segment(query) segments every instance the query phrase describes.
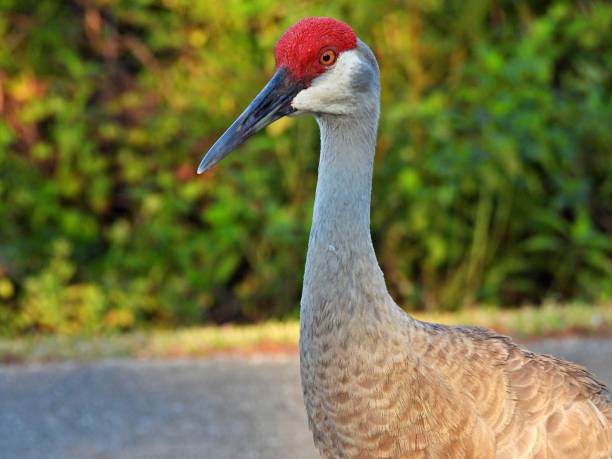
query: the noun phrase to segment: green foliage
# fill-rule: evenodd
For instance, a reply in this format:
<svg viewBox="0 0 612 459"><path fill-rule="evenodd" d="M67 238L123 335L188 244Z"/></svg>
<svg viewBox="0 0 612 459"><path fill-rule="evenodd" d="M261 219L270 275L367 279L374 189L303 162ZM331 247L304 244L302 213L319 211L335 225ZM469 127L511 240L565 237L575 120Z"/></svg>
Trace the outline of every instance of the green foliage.
<svg viewBox="0 0 612 459"><path fill-rule="evenodd" d="M184 0L0 1L0 334L40 331L70 333L125 329L140 325L259 319L296 313L316 175L318 132L311 119L287 119L276 122L203 178L194 176L201 155L273 74L273 44L282 31L302 16L327 15L346 20L377 54L382 70L383 108L373 196L373 238L390 287L399 303L415 308L450 309L479 300L507 305L551 299L605 302L612 298L612 84L612 5L602 1L487 2L335 1L333 6L315 0L291 4L274 0L197 2Z"/></svg>

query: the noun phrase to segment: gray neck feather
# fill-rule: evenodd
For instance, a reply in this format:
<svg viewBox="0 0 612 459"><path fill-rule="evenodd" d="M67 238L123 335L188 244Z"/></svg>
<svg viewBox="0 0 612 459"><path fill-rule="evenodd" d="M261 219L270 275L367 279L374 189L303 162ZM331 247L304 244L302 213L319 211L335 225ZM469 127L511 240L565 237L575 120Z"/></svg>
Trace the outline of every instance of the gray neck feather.
<svg viewBox="0 0 612 459"><path fill-rule="evenodd" d="M321 149L312 227L309 241L302 299L302 318L305 324L327 323L326 328L331 330L330 321L339 326L351 318L360 319L364 316L379 316L383 309L388 308L389 298L382 273L377 262L370 234L370 216L371 188L378 116L378 94L375 92L375 110L365 110L357 116L339 116L321 115L317 118L321 133Z"/></svg>
<svg viewBox="0 0 612 459"><path fill-rule="evenodd" d="M373 253L370 234L370 214L371 188L376 131L375 121L341 117L318 118L321 134L321 149L311 235L311 244L321 243L334 245L340 247L349 247L362 253Z"/></svg>

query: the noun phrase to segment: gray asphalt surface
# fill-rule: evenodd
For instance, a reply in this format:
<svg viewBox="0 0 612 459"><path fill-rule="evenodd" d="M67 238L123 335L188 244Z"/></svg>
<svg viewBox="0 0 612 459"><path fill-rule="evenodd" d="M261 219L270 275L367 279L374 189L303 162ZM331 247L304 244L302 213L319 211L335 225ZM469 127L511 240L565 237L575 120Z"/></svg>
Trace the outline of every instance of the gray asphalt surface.
<svg viewBox="0 0 612 459"><path fill-rule="evenodd" d="M319 457L314 450L308 430L301 397L297 357L269 357L242 359L229 357L206 360L173 362L117 360L83 364L66 363L25 366L0 366L0 458L5 459L157 459L179 459L202 458L218 459L269 458L313 459ZM608 384L612 383L612 339L574 339L560 341L550 340L529 344L532 350L549 353L586 365Z"/></svg>

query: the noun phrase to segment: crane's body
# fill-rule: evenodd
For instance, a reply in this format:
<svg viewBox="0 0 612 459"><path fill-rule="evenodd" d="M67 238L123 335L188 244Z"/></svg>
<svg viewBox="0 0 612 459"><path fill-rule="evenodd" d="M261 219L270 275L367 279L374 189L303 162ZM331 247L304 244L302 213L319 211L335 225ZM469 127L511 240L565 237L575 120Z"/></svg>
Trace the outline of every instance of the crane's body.
<svg viewBox="0 0 612 459"><path fill-rule="evenodd" d="M606 387L580 366L548 356L531 353L506 338L481 328L449 327L417 321L400 309L389 295L374 252L370 234L370 204L372 175L379 111L379 85L378 68L373 53L343 24L327 18L313 18L301 21L286 32L277 45L277 75L209 152L198 170L205 170L266 124L283 115L306 113L315 115L321 130L321 151L312 227L308 249L301 306L300 356L302 384L309 423L317 448L327 458L612 458L612 397ZM309 61L319 56L319 66Z"/></svg>

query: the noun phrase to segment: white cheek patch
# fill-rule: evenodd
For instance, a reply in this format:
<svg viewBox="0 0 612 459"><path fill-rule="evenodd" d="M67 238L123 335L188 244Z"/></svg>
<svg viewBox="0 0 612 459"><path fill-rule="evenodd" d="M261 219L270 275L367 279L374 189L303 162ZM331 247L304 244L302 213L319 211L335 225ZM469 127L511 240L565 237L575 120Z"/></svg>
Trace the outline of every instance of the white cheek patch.
<svg viewBox="0 0 612 459"><path fill-rule="evenodd" d="M354 50L342 52L332 68L313 80L311 86L298 93L292 101L292 105L296 110L306 112L318 112L338 114L345 114L350 107L347 105L347 101L350 97L353 86L351 82L355 67L361 65L358 55Z"/></svg>

